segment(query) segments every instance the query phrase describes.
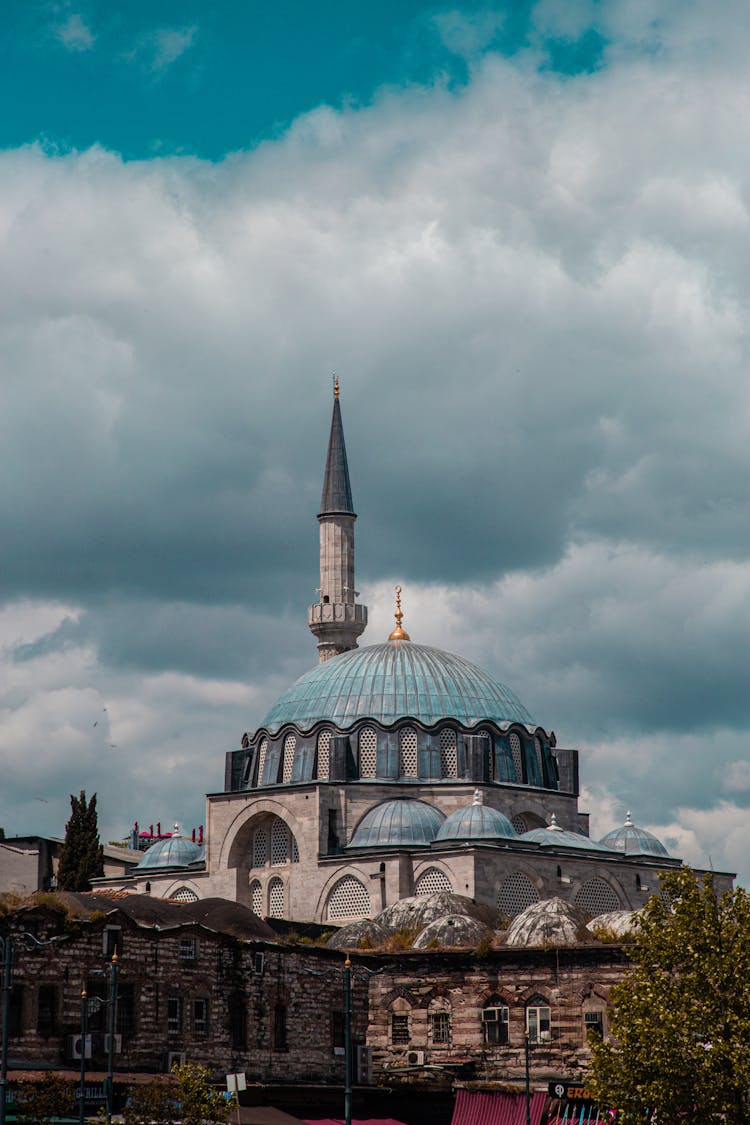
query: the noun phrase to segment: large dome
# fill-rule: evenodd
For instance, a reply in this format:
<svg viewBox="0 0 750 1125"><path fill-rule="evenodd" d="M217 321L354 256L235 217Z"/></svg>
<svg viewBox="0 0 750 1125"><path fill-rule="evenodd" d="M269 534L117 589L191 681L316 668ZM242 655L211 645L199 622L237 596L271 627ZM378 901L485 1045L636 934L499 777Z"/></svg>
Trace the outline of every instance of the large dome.
<svg viewBox="0 0 750 1125"><path fill-rule="evenodd" d="M363 718L373 719L387 726L407 716L430 726L442 719L452 718L468 728L488 719L498 724L516 722L530 727L537 724L513 692L472 663L442 650L406 641L392 641L347 652L326 661L302 676L272 707L261 726L273 732L289 722L307 731L319 721L327 721L344 730Z"/></svg>

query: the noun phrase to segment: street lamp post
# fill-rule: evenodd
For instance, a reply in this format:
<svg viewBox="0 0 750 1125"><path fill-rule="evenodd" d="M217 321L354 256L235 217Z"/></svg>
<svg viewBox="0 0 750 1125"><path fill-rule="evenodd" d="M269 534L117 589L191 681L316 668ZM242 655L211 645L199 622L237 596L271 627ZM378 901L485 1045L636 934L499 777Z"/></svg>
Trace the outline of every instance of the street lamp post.
<svg viewBox="0 0 750 1125"><path fill-rule="evenodd" d="M16 937L10 933L0 938L0 957L2 957L2 994L1 1011L2 1043L0 1049L0 1125L5 1125L7 1105L7 1085L10 998L12 989ZM45 946L61 940L60 935L45 941L41 941L29 932L23 932L16 936L21 939L29 951L35 951Z"/></svg>
<svg viewBox="0 0 750 1125"><path fill-rule="evenodd" d="M528 1027L525 1032L524 1039L525 1069L525 1117L526 1125L530 1125L530 1045Z"/></svg>
<svg viewBox="0 0 750 1125"><path fill-rule="evenodd" d="M103 1007L108 1007L108 1020L107 1075L105 1080L106 1118L107 1125L111 1125L113 1102L114 1047L116 1022L118 961L116 950L108 967L109 985L109 995L107 999L95 996L87 997L85 984L81 993L81 1059L79 1097L79 1125L84 1125L85 1113L85 1071L86 1047L88 1035L88 1014ZM97 970L98 975L103 971Z"/></svg>
<svg viewBox="0 0 750 1125"><path fill-rule="evenodd" d="M109 1034L108 1039L108 1067L106 1083L106 1119L107 1125L111 1125L112 1113L113 1091L114 1049L115 1039L117 995L117 978L118 962L117 953L115 948L109 967L109 998L107 1002L109 1004L108 1017Z"/></svg>

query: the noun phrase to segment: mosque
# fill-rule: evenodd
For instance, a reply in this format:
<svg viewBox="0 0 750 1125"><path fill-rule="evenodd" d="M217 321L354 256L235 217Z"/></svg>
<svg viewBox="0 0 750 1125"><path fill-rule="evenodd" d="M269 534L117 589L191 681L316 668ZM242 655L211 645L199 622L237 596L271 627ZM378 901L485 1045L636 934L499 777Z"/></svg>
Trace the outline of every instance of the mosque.
<svg viewBox="0 0 750 1125"><path fill-rule="evenodd" d="M630 821L598 841L589 838L589 814L579 810L579 754L557 745L554 732L539 723L510 689L464 658L414 641L404 627L399 587L396 591L395 626L386 640L359 648L358 640L367 627L367 608L356 600L354 556L354 512L337 381L334 398L320 512L320 599L308 609L308 624L317 641L318 663L276 701L256 731L242 736L241 748L227 753L223 791L207 795L206 847L175 835L150 847L130 876L96 882L184 902L218 896L248 905L258 916L340 925L375 916L398 900L448 891L473 899L511 920L535 902L561 896L593 915L640 908L657 887L659 872L682 865L655 836ZM715 875L717 890L731 885L731 876Z"/></svg>

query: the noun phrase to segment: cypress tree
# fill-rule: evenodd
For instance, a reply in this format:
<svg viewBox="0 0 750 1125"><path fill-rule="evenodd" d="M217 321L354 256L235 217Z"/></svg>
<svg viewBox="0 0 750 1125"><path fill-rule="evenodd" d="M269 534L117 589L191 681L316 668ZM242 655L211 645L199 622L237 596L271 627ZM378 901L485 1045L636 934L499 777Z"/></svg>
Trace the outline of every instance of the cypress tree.
<svg viewBox="0 0 750 1125"><path fill-rule="evenodd" d="M95 793L87 803L85 790L82 790L78 798L71 794L71 816L66 826L65 840L60 851L58 870L58 886L60 890L81 891L89 891L91 886L90 879L104 876L103 849L99 837Z"/></svg>

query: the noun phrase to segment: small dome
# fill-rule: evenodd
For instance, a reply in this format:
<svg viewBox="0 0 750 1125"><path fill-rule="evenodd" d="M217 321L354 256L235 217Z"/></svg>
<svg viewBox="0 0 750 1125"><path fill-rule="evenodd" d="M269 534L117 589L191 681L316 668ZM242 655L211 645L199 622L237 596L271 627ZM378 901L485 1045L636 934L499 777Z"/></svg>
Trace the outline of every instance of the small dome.
<svg viewBox="0 0 750 1125"><path fill-rule="evenodd" d="M342 950L382 945L390 936L388 931L376 921L369 919L361 919L350 923L335 932L326 944L331 948Z"/></svg>
<svg viewBox="0 0 750 1125"><path fill-rule="evenodd" d="M637 826L632 822L630 812L628 812L623 826L608 833L599 842L611 849L632 855L651 855L661 857L667 857L669 853L665 847L656 836L644 829Z"/></svg>
<svg viewBox="0 0 750 1125"><path fill-rule="evenodd" d="M288 722L307 732L319 721L328 721L344 731L363 718L373 719L388 726L405 717L411 717L430 727L444 718L451 718L470 728L484 720L500 723L517 722L527 726L536 726L533 718L512 691L475 665L458 656L439 649L407 641L395 641L351 650L319 664L299 679L273 706L261 725L273 733Z"/></svg>
<svg viewBox="0 0 750 1125"><path fill-rule="evenodd" d="M376 916L376 921L391 933L397 933L402 930L419 930L434 921L449 916L461 915L477 919L483 924L483 928L491 928L495 926L498 918L497 912L488 906L476 903L470 898L448 891L442 891L428 896L412 896L396 901Z"/></svg>
<svg viewBox="0 0 750 1125"><path fill-rule="evenodd" d="M616 937L631 936L639 925L640 911L633 911L621 910L608 912L595 917L588 923L587 927L593 934L597 929L609 931Z"/></svg>
<svg viewBox="0 0 750 1125"><path fill-rule="evenodd" d="M505 838L515 838L517 835L509 819L502 813L483 804L481 800L481 791L477 790L471 805L454 811L444 821L437 834L436 841L453 840L475 840Z"/></svg>
<svg viewBox="0 0 750 1125"><path fill-rule="evenodd" d="M506 945L513 947L567 946L580 943L582 934L587 932L585 928L589 917L585 912L572 903L557 897L532 904L512 920L506 935Z"/></svg>
<svg viewBox="0 0 750 1125"><path fill-rule="evenodd" d="M413 949L427 949L433 944L445 947L474 946L481 942L487 932L487 927L477 919L463 914L451 914L436 919L426 925L413 943Z"/></svg>
<svg viewBox="0 0 750 1125"><path fill-rule="evenodd" d="M188 867L204 859L204 848L189 840L177 834L157 842L147 849L135 870L140 871L146 869L180 867Z"/></svg>
<svg viewBox="0 0 750 1125"><path fill-rule="evenodd" d="M556 815L552 814L550 826L533 829L521 835L520 840L536 843L545 846L561 848L573 848L600 851L606 851L611 850L604 841L598 842L580 834L562 829L556 824Z"/></svg>
<svg viewBox="0 0 750 1125"><path fill-rule="evenodd" d="M349 844L350 848L396 846L423 846L432 843L444 819L443 814L431 805L417 799L393 799L382 802L367 811L360 821Z"/></svg>

